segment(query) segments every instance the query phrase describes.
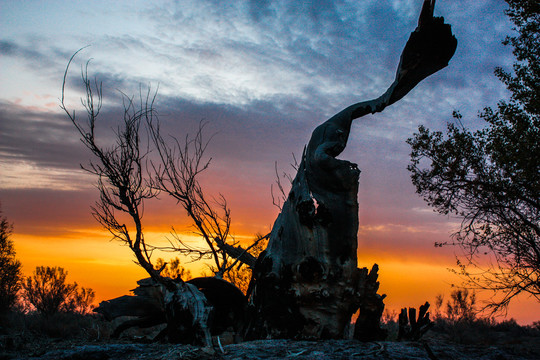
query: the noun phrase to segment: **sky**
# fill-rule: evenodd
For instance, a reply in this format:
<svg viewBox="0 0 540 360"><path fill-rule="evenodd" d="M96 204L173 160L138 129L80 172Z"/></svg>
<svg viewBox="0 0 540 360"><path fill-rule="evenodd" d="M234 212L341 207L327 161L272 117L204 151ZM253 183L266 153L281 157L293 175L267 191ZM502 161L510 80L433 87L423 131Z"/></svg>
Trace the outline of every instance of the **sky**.
<svg viewBox="0 0 540 360"><path fill-rule="evenodd" d="M80 67L90 59L89 74L103 83L104 105L99 125L102 144L110 144L121 105L121 93L132 94L159 89L155 106L165 132L180 138L194 132L201 121L207 122L206 133L214 136L207 150L212 164L201 179L208 195L224 194L232 211L232 233L240 240L269 231L279 211L272 203L271 186L279 172L294 175L293 156L299 158L313 128L352 103L379 97L391 83L404 45L417 20L422 0L306 1L229 1L209 0L185 1L0 1L0 200L3 213L14 226L15 248L27 276L39 265L62 266L69 272L69 279L96 291L98 301L126 294L145 273L135 265L129 249L114 241L92 218L90 207L98 197L94 177L79 168L91 159L72 124L59 107L64 70L71 55L83 46L67 74L66 105L81 114ZM459 219L434 213L416 193L407 171L410 149L405 142L421 124L435 130L444 130L454 110L462 112L464 125L473 129L482 126L477 112L509 96L492 72L497 65L509 70L513 61L511 50L500 43L513 29L505 15L506 3L501 0L441 0L436 3L435 15L444 16L458 40L457 52L448 67L422 82L407 97L378 114L355 120L347 148L340 157L357 163L361 171L359 197L359 267L379 263L381 288L390 311L434 301L437 294L447 294L461 281L449 269L455 268L458 248L435 248L433 243L446 241L459 225ZM147 238L158 241L168 235L172 226L194 240L184 211L170 200L161 199L145 205L144 225ZM508 315L525 324L540 319L540 304L524 295L511 305ZM202 269L201 264L185 264L196 272Z"/></svg>

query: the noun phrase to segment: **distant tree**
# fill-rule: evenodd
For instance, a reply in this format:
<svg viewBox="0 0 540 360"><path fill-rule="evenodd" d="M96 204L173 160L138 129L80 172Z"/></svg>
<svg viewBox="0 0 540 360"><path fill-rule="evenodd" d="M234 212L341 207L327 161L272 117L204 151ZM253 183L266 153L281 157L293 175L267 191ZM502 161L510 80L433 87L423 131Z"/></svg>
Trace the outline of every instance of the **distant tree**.
<svg viewBox="0 0 540 360"><path fill-rule="evenodd" d="M40 313L47 315L51 315L60 312L75 312L83 314L89 312L90 308L95 296L94 291L89 288L82 288L79 290L77 283L66 283L66 278L68 274L62 267L48 267L40 266L35 269L32 276L27 277L23 284L23 295L26 301L30 304Z"/></svg>
<svg viewBox="0 0 540 360"><path fill-rule="evenodd" d="M1 209L0 210L0 312L3 312L13 307L17 300L17 295L21 285L22 276L21 273L21 263L15 258L16 254L11 236L13 227L2 214Z"/></svg>
<svg viewBox="0 0 540 360"><path fill-rule="evenodd" d="M496 295L488 305L493 311L505 309L513 297L521 293L529 294L540 301L540 3L535 0L506 0L510 7L506 13L515 25L516 36L509 37L502 43L512 46L516 61L513 66L513 74L498 67L494 72L511 93L510 101L500 101L496 109L487 107L478 117L485 122L485 127L476 131L467 130L462 123L462 116L454 111L455 124L448 124L446 138L440 131L431 131L423 126L408 142L412 148L411 163L408 168L417 191L433 207L441 214L454 214L462 219L460 228L454 235L452 244L460 245L466 256L458 261L467 287L494 291ZM495 260L484 260L484 255L491 257ZM427 159L429 167L424 168Z"/></svg>
<svg viewBox="0 0 540 360"><path fill-rule="evenodd" d="M94 307L93 303L95 298L95 293L93 289L81 287L82 288L76 288L70 300L68 308L72 312L74 312L82 315L91 313Z"/></svg>
<svg viewBox="0 0 540 360"><path fill-rule="evenodd" d="M172 259L168 262L161 258L156 259L156 263L155 265L157 269L161 269L160 275L168 277L172 279L176 279L179 278L185 281L189 280L193 277L191 271L182 266L178 257Z"/></svg>
<svg viewBox="0 0 540 360"><path fill-rule="evenodd" d="M431 312L432 314L433 319L437 320L442 319L443 315L442 312L442 308L444 300L444 295L442 294L438 294L435 299L434 305Z"/></svg>
<svg viewBox="0 0 540 360"><path fill-rule="evenodd" d="M454 322L459 321L471 321L475 319L477 314L476 305L476 296L474 292L470 293L467 289L457 289L452 291L450 295L450 300L446 304L446 316L449 320Z"/></svg>

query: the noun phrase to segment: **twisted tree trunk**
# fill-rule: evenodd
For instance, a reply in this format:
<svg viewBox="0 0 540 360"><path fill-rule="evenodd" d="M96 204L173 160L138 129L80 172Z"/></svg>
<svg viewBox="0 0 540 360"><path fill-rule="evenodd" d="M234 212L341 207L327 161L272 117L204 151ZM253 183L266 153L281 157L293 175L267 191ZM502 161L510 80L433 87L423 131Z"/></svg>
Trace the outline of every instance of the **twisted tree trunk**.
<svg viewBox="0 0 540 360"><path fill-rule="evenodd" d="M298 338L305 339L342 338L353 313L360 309L360 314L355 331L355 337L367 340L373 340L385 336L378 325L384 307L383 300L384 296L378 295L377 265L370 272L365 268L357 269L358 204L357 197L360 171L356 164L335 158L345 149L353 120L367 114L378 112L402 98L423 79L446 66L456 49L457 41L442 18L433 18L434 1L425 0L417 29L413 32L402 54L395 81L383 95L376 99L351 105L315 129L305 150L290 192L280 214L274 224L267 249L259 257L254 270L254 288L251 301L255 310L247 336L259 338Z"/></svg>

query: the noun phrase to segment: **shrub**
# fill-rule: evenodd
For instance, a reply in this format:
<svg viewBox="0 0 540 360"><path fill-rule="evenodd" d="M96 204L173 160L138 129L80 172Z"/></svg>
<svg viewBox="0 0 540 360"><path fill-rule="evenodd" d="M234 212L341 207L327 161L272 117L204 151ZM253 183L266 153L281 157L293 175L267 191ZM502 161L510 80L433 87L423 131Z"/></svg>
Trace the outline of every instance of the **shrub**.
<svg viewBox="0 0 540 360"><path fill-rule="evenodd" d="M180 263L180 259L177 257L172 259L168 262L161 258L157 258L155 268L161 270L160 274L169 278L174 279L180 278L184 281L187 281L193 278L190 270L183 267Z"/></svg>
<svg viewBox="0 0 540 360"><path fill-rule="evenodd" d="M477 311L475 307L476 303L476 297L474 291L471 295L467 289L458 289L451 292L450 296L451 300L447 302L446 307L446 315L449 320L454 322L465 321L472 321L476 319Z"/></svg>
<svg viewBox="0 0 540 360"><path fill-rule="evenodd" d="M27 277L23 285L24 290L23 295L26 301L30 304L40 313L46 315L51 315L60 312L76 312L82 314L89 312L92 303L95 295L93 290L89 288L82 288L79 290L77 283L70 284L66 283L67 271L60 267L47 267L41 266L36 268L32 276Z"/></svg>

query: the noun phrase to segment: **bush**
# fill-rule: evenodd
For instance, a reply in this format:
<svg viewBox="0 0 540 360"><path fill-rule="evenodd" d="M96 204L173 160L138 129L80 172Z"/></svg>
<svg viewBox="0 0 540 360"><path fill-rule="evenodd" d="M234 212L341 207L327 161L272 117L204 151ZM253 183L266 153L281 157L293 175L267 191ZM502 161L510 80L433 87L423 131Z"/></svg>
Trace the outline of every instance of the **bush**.
<svg viewBox="0 0 540 360"><path fill-rule="evenodd" d="M162 271L159 273L163 276L173 279L181 278L183 281L187 281L193 278L190 270L183 267L180 262L180 260L177 256L176 258L172 259L168 262L161 258L157 258L155 268Z"/></svg>
<svg viewBox="0 0 540 360"><path fill-rule="evenodd" d="M458 289L451 292L450 296L451 300L447 302L446 307L446 315L449 320L455 322L460 322L464 321L468 322L472 321L476 319L477 311L475 307L476 303L476 296L474 292L471 295L467 289Z"/></svg>
<svg viewBox="0 0 540 360"><path fill-rule="evenodd" d="M23 285L24 290L23 295L24 299L40 313L46 315L51 315L60 312L71 312L83 314L88 313L94 299L95 295L93 290L89 288L83 288L79 289L77 283L70 284L66 283L67 271L60 267L47 267L41 266L36 268L32 276L27 277Z"/></svg>
<svg viewBox="0 0 540 360"><path fill-rule="evenodd" d="M28 314L25 315L25 330L30 332L35 336L43 336L51 338L72 339L79 339L87 341L99 340L104 337L108 337L110 332L110 324L106 324L99 320L97 316L89 315L83 315L75 313L63 313L59 312L51 315L46 316L38 313Z"/></svg>

